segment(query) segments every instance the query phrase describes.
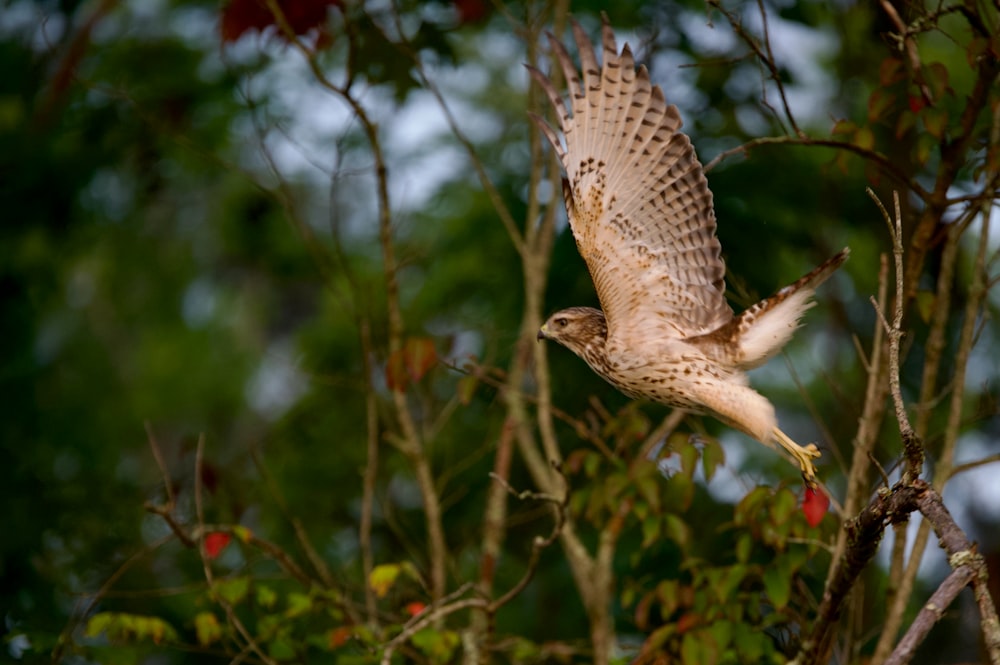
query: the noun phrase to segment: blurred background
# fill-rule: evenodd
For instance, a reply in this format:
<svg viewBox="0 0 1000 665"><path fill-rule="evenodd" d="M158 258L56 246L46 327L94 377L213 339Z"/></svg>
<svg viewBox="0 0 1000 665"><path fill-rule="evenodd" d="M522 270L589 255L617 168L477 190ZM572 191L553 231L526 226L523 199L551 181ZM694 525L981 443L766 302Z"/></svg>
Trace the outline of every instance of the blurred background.
<svg viewBox="0 0 1000 665"><path fill-rule="evenodd" d="M200 638L206 604L202 562L147 505L160 506L173 494L180 524L195 523L194 486L201 486L206 522L242 526L304 558L304 532L342 598L365 598L366 547L377 563L411 561L423 573L429 565L422 496L412 457L392 442L400 421L391 394L403 389L433 472L445 529L448 590L475 576L480 564L483 512L498 440L510 422L505 390L527 322L524 259L497 209L499 201L526 238L556 208L541 315L565 306L598 304L569 232L558 189L534 169L552 166L525 112L538 102L523 63L547 63L541 31L567 10L560 3L494 3L483 0L377 2L279 1L287 26L256 0L4 1L0 10L0 336L2 340L0 597L6 657L18 662L180 662L231 659L222 642ZM733 305L738 310L797 278L846 245L852 258L821 292L789 349L751 377L793 438L823 446L822 475L839 502L866 391L866 364L877 322L869 297L879 292L879 255L892 251L889 232L866 187L891 208L893 189L901 190L906 238L930 228L911 278L902 374L904 398L924 404L928 474L946 454L949 468L999 454L996 254L1000 241L995 209L997 87L970 102L996 45L969 25L997 26L997 9L978 2L937 15L919 43L925 69L913 73L889 36L893 20L875 4L769 0L755 5L688 2L574 2L568 11L596 38L602 9L681 115L704 164L713 190ZM758 485L798 492L796 470L776 454L710 420L688 418L678 431L718 443L726 458L716 472L694 472L693 504L680 514L705 558L723 551L734 505ZM588 625L565 562L554 545L513 609L497 615L498 631L536 645L586 642ZM612 616L622 642L642 643L657 622L640 618L634 602L661 578L682 575L682 545L650 545L639 520L624 532L614 566L621 581ZM630 404L568 351L548 350L553 405L587 423L596 398L615 423L632 418L643 434L670 412L665 406ZM993 561L999 552L1000 492L993 464L969 469L943 495L958 522ZM858 594L850 645L837 653L839 662L864 662L879 637L890 557L888 544ZM552 528L544 506L512 504L497 587L513 585L528 563L533 537ZM270 650L274 660L366 662L363 648L346 655L328 625L355 625L341 603L320 627L288 632L290 651ZM979 654L971 595L951 610L920 662L975 662ZM100 610L160 617L181 634L161 641L139 628L115 638L85 624ZM230 545L217 565L278 587L285 573L255 549ZM830 555L817 546L802 567L801 613L815 606ZM899 433L890 411L873 452L892 480L898 479ZM932 542L918 578L914 609L948 571ZM509 662L588 662L577 651L538 648ZM927 346L939 311L946 314L937 376L926 376ZM748 141L766 136L813 137L855 149L784 143L734 150ZM429 592L413 581L389 595L397 617ZM594 448L567 422L556 423L563 454ZM952 255L954 278L939 288L951 225L965 225ZM841 518L828 516L811 538L831 543ZM386 233L390 235L398 294L387 288ZM528 488L531 478L515 455L509 483ZM365 495L372 437L382 452ZM358 540L366 504L372 509L369 546ZM748 45L748 34L779 67L771 72ZM435 656L409 654L413 662L452 662L454 649ZM974 345L962 347L962 324L972 316ZM199 436L205 440L200 477L194 477ZM770 636L776 654L791 638L779 632ZM514 388L535 391L530 376ZM866 492L881 482L872 470Z"/></svg>

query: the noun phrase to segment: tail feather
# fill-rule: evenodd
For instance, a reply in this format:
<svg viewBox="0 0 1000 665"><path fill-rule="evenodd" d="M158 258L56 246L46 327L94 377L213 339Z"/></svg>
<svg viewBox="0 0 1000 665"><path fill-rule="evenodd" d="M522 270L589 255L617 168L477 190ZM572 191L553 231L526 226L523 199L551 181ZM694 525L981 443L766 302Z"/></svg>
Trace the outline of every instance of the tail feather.
<svg viewBox="0 0 1000 665"><path fill-rule="evenodd" d="M759 366L775 355L790 339L799 326L802 315L814 304L811 299L815 289L825 281L845 262L849 255L849 247L844 249L795 282L781 289L772 296L754 305L739 315L735 321L736 335L740 351L738 361L739 367L749 369Z"/></svg>

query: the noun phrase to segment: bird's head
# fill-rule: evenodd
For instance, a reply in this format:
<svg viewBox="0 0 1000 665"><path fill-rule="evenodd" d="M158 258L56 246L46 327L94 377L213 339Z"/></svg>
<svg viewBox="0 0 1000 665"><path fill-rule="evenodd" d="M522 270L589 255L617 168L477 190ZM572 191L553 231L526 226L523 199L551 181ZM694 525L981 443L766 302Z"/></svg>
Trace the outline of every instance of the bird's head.
<svg viewBox="0 0 1000 665"><path fill-rule="evenodd" d="M607 326L605 316L600 310L587 307L574 307L556 312L540 328L536 339L546 339L555 341L565 346L586 360L591 353L598 349L603 350L607 336Z"/></svg>

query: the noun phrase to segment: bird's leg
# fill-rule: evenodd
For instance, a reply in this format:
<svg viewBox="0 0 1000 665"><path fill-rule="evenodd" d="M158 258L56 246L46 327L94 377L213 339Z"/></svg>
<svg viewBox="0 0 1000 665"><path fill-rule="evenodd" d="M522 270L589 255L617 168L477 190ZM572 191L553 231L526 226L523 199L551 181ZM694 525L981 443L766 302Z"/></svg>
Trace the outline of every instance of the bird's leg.
<svg viewBox="0 0 1000 665"><path fill-rule="evenodd" d="M812 459L819 458L821 453L815 444L811 443L803 447L797 444L787 435L778 428L774 427L773 432L776 442L788 451L798 463L802 471L803 477L808 486L813 486L816 484L815 475L816 477L815 468L812 463Z"/></svg>

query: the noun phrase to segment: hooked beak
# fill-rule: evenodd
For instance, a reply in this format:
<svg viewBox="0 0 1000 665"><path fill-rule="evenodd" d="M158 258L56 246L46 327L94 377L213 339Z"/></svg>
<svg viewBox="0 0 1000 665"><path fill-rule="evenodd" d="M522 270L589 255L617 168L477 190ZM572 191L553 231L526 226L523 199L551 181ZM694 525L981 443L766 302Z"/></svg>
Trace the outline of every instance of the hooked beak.
<svg viewBox="0 0 1000 665"><path fill-rule="evenodd" d="M548 339L547 329L547 325L542 325L537 334L536 341L539 341L544 339Z"/></svg>

